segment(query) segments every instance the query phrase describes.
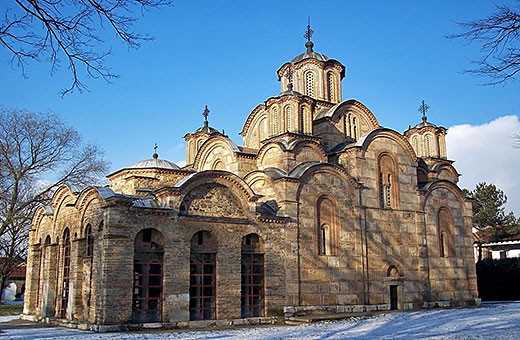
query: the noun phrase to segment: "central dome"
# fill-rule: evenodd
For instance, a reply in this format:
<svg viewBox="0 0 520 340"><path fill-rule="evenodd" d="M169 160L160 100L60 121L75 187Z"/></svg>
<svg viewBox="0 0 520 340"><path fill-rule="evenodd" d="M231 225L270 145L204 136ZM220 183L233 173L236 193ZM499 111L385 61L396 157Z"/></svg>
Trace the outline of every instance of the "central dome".
<svg viewBox="0 0 520 340"><path fill-rule="evenodd" d="M164 169L177 170L181 168L174 163L170 161L161 159L158 159L158 154L154 153L152 159L148 159L140 161L131 166L130 168L136 169L137 168L153 168Z"/></svg>

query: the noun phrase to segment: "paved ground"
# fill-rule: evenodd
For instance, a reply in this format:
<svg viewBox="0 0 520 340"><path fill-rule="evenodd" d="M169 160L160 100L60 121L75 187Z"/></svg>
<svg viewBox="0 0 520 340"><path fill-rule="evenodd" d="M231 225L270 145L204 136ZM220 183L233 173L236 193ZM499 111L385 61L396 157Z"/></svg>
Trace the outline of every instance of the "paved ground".
<svg viewBox="0 0 520 340"><path fill-rule="evenodd" d="M478 308L441 309L422 311L383 313L373 317L359 317L352 319L340 321L328 321L302 326L272 326L224 329L215 329L200 331L148 331L128 333L96 333L64 328L49 327L19 320L14 317L0 317L0 338L21 340L44 339L62 340L71 339L194 339L306 339L446 339L500 339L515 340L520 339L520 301L511 303L487 303Z"/></svg>

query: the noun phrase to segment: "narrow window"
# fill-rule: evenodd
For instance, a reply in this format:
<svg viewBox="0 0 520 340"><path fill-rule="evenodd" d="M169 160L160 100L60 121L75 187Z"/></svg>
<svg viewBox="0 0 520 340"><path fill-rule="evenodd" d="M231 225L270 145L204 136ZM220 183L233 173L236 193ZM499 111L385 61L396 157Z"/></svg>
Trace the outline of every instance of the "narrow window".
<svg viewBox="0 0 520 340"><path fill-rule="evenodd" d="M299 132L301 133L305 133L305 111L304 107L301 107L300 111L299 126Z"/></svg>
<svg viewBox="0 0 520 340"><path fill-rule="evenodd" d="M306 95L312 97L314 96L314 74L310 71L305 74L305 79L306 83L305 92Z"/></svg>
<svg viewBox="0 0 520 340"><path fill-rule="evenodd" d="M440 235L439 243L439 247L440 257L445 257L445 236L444 232L441 232Z"/></svg>
<svg viewBox="0 0 520 340"><path fill-rule="evenodd" d="M335 243L336 237L335 219L336 213L336 209L335 204L331 198L326 196L321 196L317 201L316 211L317 223L316 233L317 247L317 251L318 255L336 255L336 247Z"/></svg>
<svg viewBox="0 0 520 340"><path fill-rule="evenodd" d="M264 271L264 248L262 239L256 234L249 234L244 237L242 243L241 266L241 317L245 318L250 317L260 317L264 316Z"/></svg>
<svg viewBox="0 0 520 340"><path fill-rule="evenodd" d="M216 243L209 231L199 231L193 237L191 242L190 265L190 320L207 320L216 318Z"/></svg>
<svg viewBox="0 0 520 340"><path fill-rule="evenodd" d="M273 107L271 111L271 135L276 135L278 132L279 125L278 124L278 111L276 107Z"/></svg>
<svg viewBox="0 0 520 340"><path fill-rule="evenodd" d="M333 74L329 72L327 75L327 83L328 85L327 90L328 100L330 101L334 101L334 78Z"/></svg>
<svg viewBox="0 0 520 340"><path fill-rule="evenodd" d="M293 127L292 118L293 120L292 114L292 110L291 106L287 106L285 109L285 115L287 131L292 132L293 132Z"/></svg>
<svg viewBox="0 0 520 340"><path fill-rule="evenodd" d="M154 229L144 229L137 234L134 244L134 274L133 291L132 318L133 322L161 322L162 307L163 275L163 263L164 243L162 234L158 231Z"/></svg>
<svg viewBox="0 0 520 340"><path fill-rule="evenodd" d="M66 318L67 316L68 301L69 297L70 281L70 257L71 253L70 232L68 228L64 231L63 242L63 273L62 284L61 307L61 318Z"/></svg>
<svg viewBox="0 0 520 340"><path fill-rule="evenodd" d="M378 161L379 193L380 204L382 208L396 208L398 204L398 183L396 167L394 159L388 154L384 154L379 157Z"/></svg>
<svg viewBox="0 0 520 340"><path fill-rule="evenodd" d="M438 225L437 227L438 237L439 257L448 257L453 255L455 251L453 248L453 242L452 238L453 232L453 221L451 213L449 209L445 207L441 207L438 212Z"/></svg>
<svg viewBox="0 0 520 340"><path fill-rule="evenodd" d="M94 237L91 225L89 224L88 223L86 230L86 242L87 240L86 249L86 255L87 257L91 257L93 256L94 246Z"/></svg>
<svg viewBox="0 0 520 340"><path fill-rule="evenodd" d="M414 150L418 156L423 156L419 153L418 138L415 134L412 138L412 146Z"/></svg>
<svg viewBox="0 0 520 340"><path fill-rule="evenodd" d="M343 126L344 138L349 137L349 134L347 129L348 125L348 120L349 114L343 116Z"/></svg>
<svg viewBox="0 0 520 340"><path fill-rule="evenodd" d="M432 137L430 134L426 134L428 135L425 135L425 156L427 157L431 157L433 156L432 143Z"/></svg>
<svg viewBox="0 0 520 340"><path fill-rule="evenodd" d="M319 233L319 249L318 251L319 255L331 255L330 252L330 237L329 232L330 228L326 225L322 225L320 228Z"/></svg>
<svg viewBox="0 0 520 340"><path fill-rule="evenodd" d="M358 133L357 118L355 117L352 118L352 123L353 137L356 141L358 138Z"/></svg>

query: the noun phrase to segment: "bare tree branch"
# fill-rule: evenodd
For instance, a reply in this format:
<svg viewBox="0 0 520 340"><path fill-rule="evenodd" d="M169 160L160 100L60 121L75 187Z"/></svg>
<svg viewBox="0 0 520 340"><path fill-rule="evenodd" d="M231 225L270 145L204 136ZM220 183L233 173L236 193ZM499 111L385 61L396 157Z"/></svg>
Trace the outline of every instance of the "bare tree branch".
<svg viewBox="0 0 520 340"><path fill-rule="evenodd" d="M55 73L64 59L72 76L72 82L70 86L62 90L62 96L75 90L81 91L89 89L81 78L85 76L95 78L101 78L108 82L117 77L105 63L106 57L110 55L110 49L104 50L98 50L98 46L104 43L97 31L108 29L113 30L119 39L125 42L129 48L139 48L141 41L152 40L150 36L134 31L133 28L140 16L135 13L139 10L141 17L146 10L172 5L172 0L77 0L73 1L57 0L15 0L7 6L0 21L0 45L12 54L11 65L20 68L25 77L25 66L30 60L42 61L42 59L49 61L51 65L51 73Z"/></svg>
<svg viewBox="0 0 520 340"><path fill-rule="evenodd" d="M516 0L516 9L506 5L498 5L495 13L485 18L466 22L458 23L464 32L449 36L449 38L457 38L464 39L468 44L475 43L481 44L481 58L473 61L475 68L464 71L466 72L481 77L487 78L486 85L493 85L502 84L512 80L516 79L520 71L520 0Z"/></svg>

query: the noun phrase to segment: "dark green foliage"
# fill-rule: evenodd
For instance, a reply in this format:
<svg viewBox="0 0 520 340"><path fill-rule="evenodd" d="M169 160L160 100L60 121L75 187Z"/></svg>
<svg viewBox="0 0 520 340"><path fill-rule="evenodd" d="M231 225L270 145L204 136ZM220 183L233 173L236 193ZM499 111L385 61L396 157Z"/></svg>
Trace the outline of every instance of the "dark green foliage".
<svg viewBox="0 0 520 340"><path fill-rule="evenodd" d="M503 191L499 189L493 184L488 184L483 182L476 185L476 188L471 192L465 189L465 194L473 199L473 222L476 227L480 229L488 227L507 226L517 223L513 213L506 214L504 206L507 201L507 198Z"/></svg>
<svg viewBox="0 0 520 340"><path fill-rule="evenodd" d="M486 259L476 263L478 289L480 298L485 301L496 300L520 300L520 258L510 258L498 260Z"/></svg>

